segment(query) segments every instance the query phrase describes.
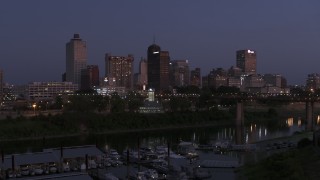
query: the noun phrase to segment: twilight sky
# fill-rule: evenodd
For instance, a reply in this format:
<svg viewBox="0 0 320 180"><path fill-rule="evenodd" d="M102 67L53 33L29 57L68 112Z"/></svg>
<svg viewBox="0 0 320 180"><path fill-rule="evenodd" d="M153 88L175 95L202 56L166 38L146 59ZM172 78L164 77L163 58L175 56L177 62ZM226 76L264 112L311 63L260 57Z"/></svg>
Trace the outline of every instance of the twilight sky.
<svg viewBox="0 0 320 180"><path fill-rule="evenodd" d="M65 70L65 45L72 37L74 33L79 33L82 39L87 41L88 53L88 64L98 64L100 69L100 76L104 75L104 55L108 52L114 55L121 55L134 54L136 72L140 58L147 56L147 47L153 43L153 38L155 34L157 44L164 50L169 51L172 60L181 59L188 59L191 68L200 67L203 75L207 74L211 69L221 67L226 69L236 64L235 51L241 49L252 49L257 51L257 70L259 74L270 73L279 73L286 77L289 84L304 84L308 73L320 73L320 0L203 0L199 1L191 0L71 0L64 1L50 0L24 0L0 1L0 67L4 72L6 82L16 84L23 84L33 81L61 81L61 75Z"/></svg>

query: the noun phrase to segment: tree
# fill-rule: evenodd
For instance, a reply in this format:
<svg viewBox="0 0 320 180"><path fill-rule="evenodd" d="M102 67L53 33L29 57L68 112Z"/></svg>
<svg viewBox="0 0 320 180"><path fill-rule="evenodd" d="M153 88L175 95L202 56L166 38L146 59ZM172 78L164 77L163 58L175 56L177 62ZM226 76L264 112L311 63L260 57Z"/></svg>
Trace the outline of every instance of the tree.
<svg viewBox="0 0 320 180"><path fill-rule="evenodd" d="M115 94L114 92L111 96L110 102L111 108L111 112L115 113L124 112L125 108L125 104L123 99L118 95L119 94L115 92Z"/></svg>

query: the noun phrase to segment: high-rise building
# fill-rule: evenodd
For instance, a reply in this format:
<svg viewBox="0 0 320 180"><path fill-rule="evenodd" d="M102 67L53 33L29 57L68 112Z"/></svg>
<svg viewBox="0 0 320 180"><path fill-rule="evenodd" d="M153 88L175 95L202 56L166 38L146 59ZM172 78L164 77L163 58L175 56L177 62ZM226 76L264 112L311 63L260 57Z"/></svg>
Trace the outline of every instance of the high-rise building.
<svg viewBox="0 0 320 180"><path fill-rule="evenodd" d="M161 51L161 49L158 45L154 44L153 44L148 47L147 55L148 53L148 63L147 61L148 67L147 66L148 76L148 87L153 89L157 92L161 92L161 91L169 89L169 65L170 59L169 52L167 51Z"/></svg>
<svg viewBox="0 0 320 180"><path fill-rule="evenodd" d="M136 83L135 81L137 88L137 89L142 90L146 90L147 85L148 81L148 73L147 68L148 68L147 64L147 60L143 59L141 59L139 65L139 73L136 74Z"/></svg>
<svg viewBox="0 0 320 180"><path fill-rule="evenodd" d="M271 86L282 87L281 83L282 77L280 74L266 74L262 76L264 77L263 78L267 86Z"/></svg>
<svg viewBox="0 0 320 180"><path fill-rule="evenodd" d="M313 91L320 89L320 75L318 73L314 73L312 74L308 74L306 82L306 90L311 92L315 92Z"/></svg>
<svg viewBox="0 0 320 180"><path fill-rule="evenodd" d="M75 83L76 84L81 85L81 70L86 68L87 62L87 49L86 42L81 39L79 34L74 34L74 36L66 45L66 81Z"/></svg>
<svg viewBox="0 0 320 180"><path fill-rule="evenodd" d="M227 82L228 78L227 75L227 71L222 68L218 68L216 69L212 69L208 75L208 85L209 87L218 88L221 86L227 86Z"/></svg>
<svg viewBox="0 0 320 180"><path fill-rule="evenodd" d="M196 86L200 88L202 86L201 83L201 72L200 68L196 68L190 72L190 85Z"/></svg>
<svg viewBox="0 0 320 180"><path fill-rule="evenodd" d="M71 94L75 92L78 88L78 85L74 84L71 82L33 82L26 85L28 86L24 88L25 90L25 97L29 98L27 99L40 100L53 100L56 96L64 94Z"/></svg>
<svg viewBox="0 0 320 180"><path fill-rule="evenodd" d="M188 60L175 60L170 62L170 83L172 87L175 87L188 86L190 82L190 72L188 62Z"/></svg>
<svg viewBox="0 0 320 180"><path fill-rule="evenodd" d="M81 88L82 90L95 89L93 88L99 86L99 69L98 65L88 65L86 69L82 69L81 76Z"/></svg>
<svg viewBox="0 0 320 180"><path fill-rule="evenodd" d="M240 50L236 52L236 66L241 69L243 70L241 71L245 73L244 74L250 75L252 74L256 74L256 52L252 50Z"/></svg>
<svg viewBox="0 0 320 180"><path fill-rule="evenodd" d="M111 54L106 54L105 59L105 64L106 68L105 73L107 83L109 86L120 87L124 87L128 90L131 90L133 87L133 63L134 59L133 55L123 56L111 56Z"/></svg>

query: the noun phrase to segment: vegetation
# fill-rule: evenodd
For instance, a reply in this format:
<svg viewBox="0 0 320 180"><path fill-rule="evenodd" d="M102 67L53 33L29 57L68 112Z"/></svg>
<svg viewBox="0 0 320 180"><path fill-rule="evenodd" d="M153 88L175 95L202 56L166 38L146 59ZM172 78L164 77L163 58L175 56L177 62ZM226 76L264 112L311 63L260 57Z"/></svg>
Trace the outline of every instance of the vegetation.
<svg viewBox="0 0 320 180"><path fill-rule="evenodd" d="M256 164L249 164L237 170L241 173L239 173L239 179L246 179L250 180L257 179L263 180L280 179L304 180L305 179L317 179L320 177L320 173L317 169L320 163L320 159L319 152L315 150L315 148L311 146L310 140L303 139L302 142L303 146L298 146L298 149L294 149L283 153L275 154L264 160L263 160ZM309 141L309 145L306 145L306 141Z"/></svg>
<svg viewBox="0 0 320 180"><path fill-rule="evenodd" d="M228 111L210 110L212 111L200 112L180 112L156 114L142 114L131 112L123 112L123 111L106 114L84 111L78 111L74 112L70 111L59 115L40 116L36 116L28 119L22 116L15 119L9 118L2 120L2 124L0 127L0 139L28 138L49 136L64 135L87 133L104 133L120 131L140 130L158 128L164 128L188 126L198 126L210 124L212 125L217 124L231 124L233 117ZM82 108L79 105L79 110Z"/></svg>

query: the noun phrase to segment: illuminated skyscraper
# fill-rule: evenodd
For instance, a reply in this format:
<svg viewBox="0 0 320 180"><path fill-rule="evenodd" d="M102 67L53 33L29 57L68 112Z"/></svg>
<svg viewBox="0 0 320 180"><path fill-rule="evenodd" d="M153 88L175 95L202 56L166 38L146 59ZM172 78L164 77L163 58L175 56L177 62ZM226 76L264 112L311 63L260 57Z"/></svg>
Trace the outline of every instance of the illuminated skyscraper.
<svg viewBox="0 0 320 180"><path fill-rule="evenodd" d="M241 69L243 70L241 71L245 73L244 74L250 75L252 74L256 74L256 52L252 50L240 50L236 52L236 58L237 56L236 62L236 66Z"/></svg>
<svg viewBox="0 0 320 180"><path fill-rule="evenodd" d="M81 39L79 35L80 34L74 34L74 36L66 45L66 81L75 83L76 84L81 85L81 71L82 69L86 69L87 61L87 51L86 42Z"/></svg>
<svg viewBox="0 0 320 180"><path fill-rule="evenodd" d="M152 44L152 45L148 47L148 52L147 50L148 58L148 87L153 89L157 92L161 92L161 91L169 89L169 64L170 60L169 53L168 51L161 51L161 49L158 45L154 44Z"/></svg>
<svg viewBox="0 0 320 180"><path fill-rule="evenodd" d="M111 54L106 54L105 59L106 70L105 71L105 75L107 79L109 85L117 87L124 87L128 90L131 90L133 87L133 64L134 58L130 53L127 57L123 56L111 56Z"/></svg>

